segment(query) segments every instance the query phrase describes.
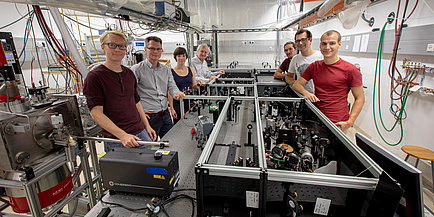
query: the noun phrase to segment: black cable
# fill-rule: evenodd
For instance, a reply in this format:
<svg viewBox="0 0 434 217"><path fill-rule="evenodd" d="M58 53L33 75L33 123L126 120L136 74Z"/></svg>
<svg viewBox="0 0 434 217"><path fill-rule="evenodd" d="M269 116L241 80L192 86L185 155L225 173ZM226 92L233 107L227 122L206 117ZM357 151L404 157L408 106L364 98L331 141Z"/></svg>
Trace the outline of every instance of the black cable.
<svg viewBox="0 0 434 217"><path fill-rule="evenodd" d="M165 215L169 216L165 209L164 205L166 205L176 200L180 199L185 198L190 200L192 204L192 217L194 217L194 200L197 200L191 196L184 194L180 194L159 202L153 205L156 207L160 206L162 210ZM102 197L101 199L101 203L106 204L117 206L125 209L132 212L137 212L147 210L149 210L148 206L141 208L133 208L117 203L104 201ZM194 191L197 189L181 189L177 190L171 191L164 193L163 198L168 194L170 193L184 191Z"/></svg>
<svg viewBox="0 0 434 217"><path fill-rule="evenodd" d="M33 13L33 11L34 10L30 11L25 15L18 19L4 26L0 27L0 30L4 28L8 27L18 22L26 17L31 13Z"/></svg>
<svg viewBox="0 0 434 217"><path fill-rule="evenodd" d="M194 208L195 208L194 204L194 200L196 200L196 198L194 198L188 195L184 194L179 194L181 195L172 196L174 197L168 198L168 199L156 204L155 206L161 206L164 210L164 205L166 205L178 199L180 199L185 198L190 200L192 205L192 212L191 216L194 217Z"/></svg>
<svg viewBox="0 0 434 217"><path fill-rule="evenodd" d="M142 210L146 210L148 209L147 207L141 208L131 208L118 203L108 202L104 201L102 197L101 199L101 202L107 204L117 206L133 212L142 211Z"/></svg>
<svg viewBox="0 0 434 217"><path fill-rule="evenodd" d="M30 34L26 32L29 32L30 31L29 28L29 22L33 22L33 18L35 13L31 13L29 16L28 20L27 21L25 30L26 38L23 40L25 40L23 48L18 56L18 58L22 58L21 57L25 50L28 40Z"/></svg>
<svg viewBox="0 0 434 217"><path fill-rule="evenodd" d="M184 120L184 118L180 118L180 122L181 120L183 124L184 123L184 125L185 125L188 127L196 127L194 125L192 126L187 125L188 124L184 122Z"/></svg>
<svg viewBox="0 0 434 217"><path fill-rule="evenodd" d="M169 217L169 215L166 210L164 206L161 207L164 214L168 217Z"/></svg>
<svg viewBox="0 0 434 217"><path fill-rule="evenodd" d="M179 192L184 191L196 191L196 189L176 189L178 190L169 191L164 194L163 193L163 198L167 197L168 194L171 193Z"/></svg>
<svg viewBox="0 0 434 217"><path fill-rule="evenodd" d="M313 120L306 120L303 122L311 122L320 126L323 125L321 123Z"/></svg>
<svg viewBox="0 0 434 217"><path fill-rule="evenodd" d="M41 73L41 75L43 74L42 69L42 68L41 64L38 50L36 42L36 37L34 32L33 23L32 21L31 24L31 29L33 34L34 44L36 48L36 52L38 63ZM28 10L30 10L29 8L29 4L28 6L27 4ZM43 75L42 78L43 79L44 79Z"/></svg>
<svg viewBox="0 0 434 217"><path fill-rule="evenodd" d="M373 17L370 18L370 20L367 19L365 15L365 11L363 11L362 14L361 18L363 18L361 19L368 23L371 28L374 24L375 18Z"/></svg>
<svg viewBox="0 0 434 217"><path fill-rule="evenodd" d="M286 105L283 103L279 101L277 101L277 102L286 107L288 107L288 105Z"/></svg>
<svg viewBox="0 0 434 217"><path fill-rule="evenodd" d="M36 16L37 14L37 20L46 39L48 43L53 49L58 56L64 58L64 59L69 58L68 54L64 50L59 43L61 42L56 43L56 41L57 41L55 37L51 32L50 34L51 31L47 25L43 16L41 9L37 6L33 6ZM70 67L76 71L81 77L82 75L80 71L80 70L73 65L71 65L72 61L70 59L71 63L68 62L64 65L67 66L64 68L68 69L66 67ZM58 49L59 49L59 52L57 52L52 43L49 36L53 37L53 41ZM63 40L64 47L66 47L64 43L64 41ZM62 55L58 54L62 53ZM65 53L62 52L63 50Z"/></svg>
<svg viewBox="0 0 434 217"><path fill-rule="evenodd" d="M75 20L74 19L69 17L70 16L65 15L63 16L69 19L75 23L76 22L80 25L81 25L88 28L95 30L100 30L92 27L90 27L88 26Z"/></svg>

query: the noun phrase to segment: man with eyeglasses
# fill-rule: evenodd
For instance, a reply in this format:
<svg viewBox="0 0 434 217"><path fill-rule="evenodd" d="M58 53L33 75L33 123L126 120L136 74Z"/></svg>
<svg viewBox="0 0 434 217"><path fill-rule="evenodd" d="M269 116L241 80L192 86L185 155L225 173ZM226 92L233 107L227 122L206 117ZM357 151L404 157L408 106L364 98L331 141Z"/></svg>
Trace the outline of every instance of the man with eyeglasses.
<svg viewBox="0 0 434 217"><path fill-rule="evenodd" d="M197 55L191 59L191 67L193 67L196 73L196 78L197 84L201 85L200 86L204 85L217 78L216 75L219 74L224 74L226 73L222 70L221 70L217 72L213 72L209 71L207 63L205 60L208 55L210 51L210 50L207 44L202 44L198 46L197 51Z"/></svg>
<svg viewBox="0 0 434 217"><path fill-rule="evenodd" d="M296 82L292 88L298 92L304 95L308 100L312 102L334 123L344 131L353 125L359 114L364 104L364 96L362 79L362 75L359 69L352 64L339 58L338 51L342 44L341 39L341 35L336 30L331 30L326 32L321 36L320 49L324 57L324 60L314 62L308 67L300 78ZM315 94L308 92L303 86L308 80L313 80L315 87ZM353 95L355 100L350 112L348 110L348 94L350 90Z"/></svg>
<svg viewBox="0 0 434 217"><path fill-rule="evenodd" d="M141 100L145 112L149 119L149 123L161 138L172 128L173 124L170 112L168 112L168 93L174 98L179 100L186 95L179 90L175 82L171 71L169 67L158 62L163 52L162 45L162 41L159 37L153 36L145 38L145 51L147 55L147 59L135 65L131 68L136 76L137 82L137 90Z"/></svg>
<svg viewBox="0 0 434 217"><path fill-rule="evenodd" d="M287 57L282 63L276 71L274 75L275 80L276 79L281 79L279 80L285 79L287 71L288 71L290 63L292 59L296 53L295 43L293 42L286 42L284 46L284 52Z"/></svg>
<svg viewBox="0 0 434 217"><path fill-rule="evenodd" d="M311 47L312 39L312 34L309 30L303 29L299 29L295 35L295 45L297 49L301 52L294 56L291 61L286 78L286 83L293 85L295 82L295 74L299 78L303 73L306 68L313 62L317 60L321 60L323 58L320 52L312 49ZM310 81L304 86L307 91L314 93L314 86L312 81Z"/></svg>
<svg viewBox="0 0 434 217"><path fill-rule="evenodd" d="M101 35L100 39L101 43L101 48L106 56L106 61L102 64L91 71L87 76L84 82L84 94L87 100L87 104L91 112L93 119L103 128L102 132L104 137L113 138L118 138L122 143L118 143L104 142L104 150L108 152L116 147L122 147L131 148L135 147L142 148L151 148L151 146L139 145L136 140L141 140L148 141L155 140L156 136L155 132L148 122L136 89L136 82L134 73L128 68L121 65L121 62L126 53L127 43L125 35L120 31L107 31Z"/></svg>

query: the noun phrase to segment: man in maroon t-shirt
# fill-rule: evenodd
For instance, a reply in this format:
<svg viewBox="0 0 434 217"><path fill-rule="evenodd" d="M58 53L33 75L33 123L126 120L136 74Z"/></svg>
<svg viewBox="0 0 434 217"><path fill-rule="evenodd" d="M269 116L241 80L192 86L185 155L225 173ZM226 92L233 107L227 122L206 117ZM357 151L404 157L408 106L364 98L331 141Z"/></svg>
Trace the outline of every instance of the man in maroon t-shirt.
<svg viewBox="0 0 434 217"><path fill-rule="evenodd" d="M127 44L126 38L121 31L107 31L100 37L101 47L106 56L106 61L88 74L84 83L84 94L87 99L87 103L93 118L103 129L103 137L118 138L122 143L113 143L105 142L105 151L107 152L116 147L122 147L131 148L135 147L142 148L152 148L148 146L139 145L136 140L143 140L148 141L156 139L156 134L148 122L138 95L136 88L136 79L134 73L128 68L120 64L126 52Z"/></svg>
<svg viewBox="0 0 434 217"><path fill-rule="evenodd" d="M284 46L284 52L287 57L282 63L279 67L274 74L274 78L277 79L281 79L281 80L285 79L286 75L282 73L286 73L288 71L289 67L292 57L296 55L296 51L295 44L294 42L286 42Z"/></svg>
<svg viewBox="0 0 434 217"><path fill-rule="evenodd" d="M354 65L343 60L338 57L337 53L342 44L339 32L331 30L324 33L321 37L320 50L324 57L324 60L317 61L309 65L300 78L296 82L292 88L298 92L304 95L308 100L312 102L333 122L344 131L353 125L359 114L364 104L364 96L362 80L362 76L360 72ZM315 95L309 92L302 86L311 79L313 80L315 87ZM350 89L355 99L350 114L348 111L348 103L347 99Z"/></svg>

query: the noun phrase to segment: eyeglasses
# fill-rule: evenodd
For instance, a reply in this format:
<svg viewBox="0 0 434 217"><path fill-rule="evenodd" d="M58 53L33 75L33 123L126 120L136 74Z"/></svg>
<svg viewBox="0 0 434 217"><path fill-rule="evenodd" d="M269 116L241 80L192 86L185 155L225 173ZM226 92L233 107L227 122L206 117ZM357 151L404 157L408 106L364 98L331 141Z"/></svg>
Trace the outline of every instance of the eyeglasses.
<svg viewBox="0 0 434 217"><path fill-rule="evenodd" d="M112 49L116 49L118 46L120 50L125 50L127 49L127 45L120 45L113 43L102 43L108 45L109 48Z"/></svg>
<svg viewBox="0 0 434 217"><path fill-rule="evenodd" d="M301 38L303 39L295 40L295 43L300 43L301 41L306 42L308 41L308 38Z"/></svg>
<svg viewBox="0 0 434 217"><path fill-rule="evenodd" d="M148 47L146 48L152 51L156 51L158 52L162 51L162 48L152 48Z"/></svg>

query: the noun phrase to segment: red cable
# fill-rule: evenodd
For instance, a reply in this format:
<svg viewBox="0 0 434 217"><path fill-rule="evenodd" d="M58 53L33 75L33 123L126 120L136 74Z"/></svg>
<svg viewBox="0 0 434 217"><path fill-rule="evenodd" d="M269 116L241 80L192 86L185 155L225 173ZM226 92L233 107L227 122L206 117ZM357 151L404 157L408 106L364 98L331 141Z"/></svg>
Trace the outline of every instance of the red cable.
<svg viewBox="0 0 434 217"><path fill-rule="evenodd" d="M180 119L183 117L192 109L198 104L198 102L193 106L186 112L182 115ZM181 100L182 100L182 99L181 98Z"/></svg>

